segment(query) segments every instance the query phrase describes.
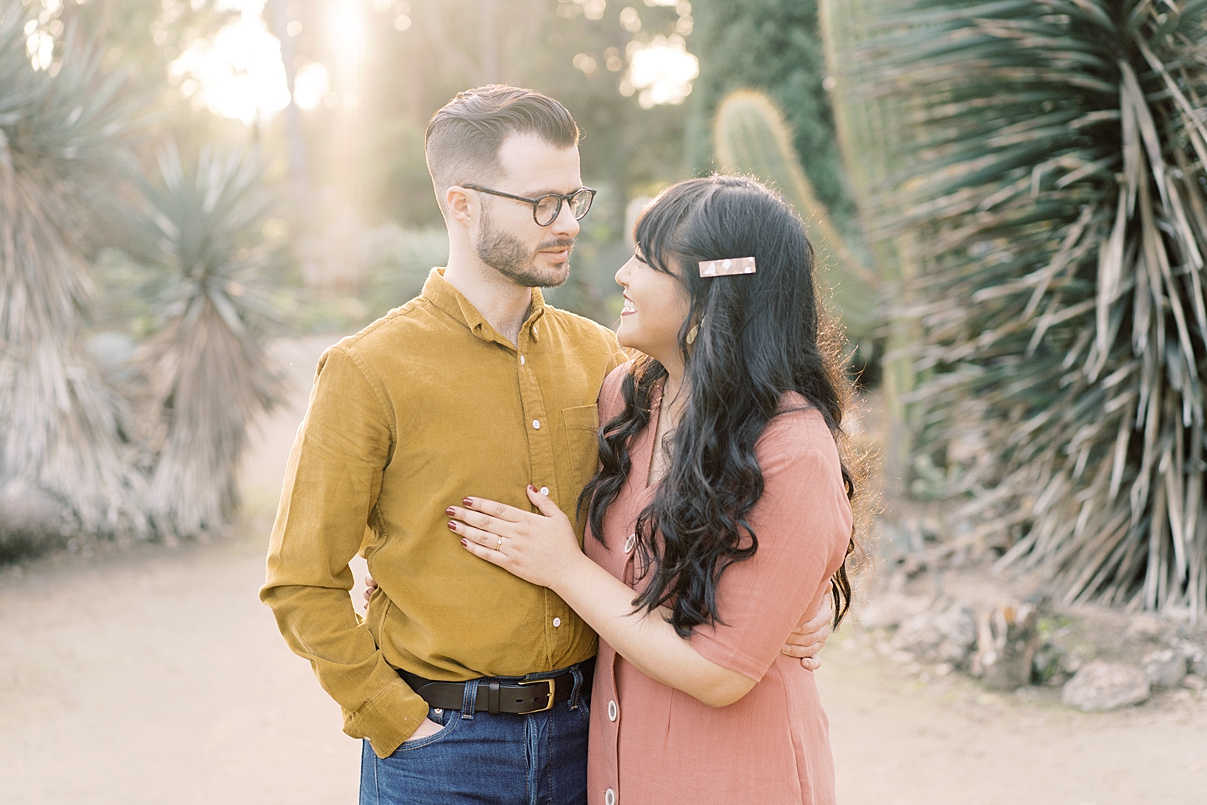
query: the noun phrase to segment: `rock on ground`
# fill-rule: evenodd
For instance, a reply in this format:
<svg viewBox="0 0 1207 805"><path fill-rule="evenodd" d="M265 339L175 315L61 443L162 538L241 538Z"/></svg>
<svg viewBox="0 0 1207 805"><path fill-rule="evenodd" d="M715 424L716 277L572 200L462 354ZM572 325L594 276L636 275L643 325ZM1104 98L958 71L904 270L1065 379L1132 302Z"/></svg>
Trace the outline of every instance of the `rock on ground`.
<svg viewBox="0 0 1207 805"><path fill-rule="evenodd" d="M1062 689L1062 701L1068 706L1085 711L1104 711L1142 703L1150 697L1151 689L1144 672L1137 668L1116 664L1096 661L1085 664Z"/></svg>
<svg viewBox="0 0 1207 805"><path fill-rule="evenodd" d="M1169 649L1150 652L1142 662L1143 671L1148 682L1153 689L1170 689L1179 686L1187 674L1187 660L1181 651Z"/></svg>
<svg viewBox="0 0 1207 805"><path fill-rule="evenodd" d="M872 600L866 603L856 615L856 620L864 629L896 629L907 619L928 609L931 602L926 598L918 596L908 596L886 592L879 592Z"/></svg>
<svg viewBox="0 0 1207 805"><path fill-rule="evenodd" d="M1198 677L1207 678L1207 649L1199 648L1192 648L1188 653L1187 660L1190 672Z"/></svg>
<svg viewBox="0 0 1207 805"><path fill-rule="evenodd" d="M0 562L27 555L34 555L60 547L67 542L72 518L70 510L60 501L41 489L18 480L9 483L0 490Z"/></svg>
<svg viewBox="0 0 1207 805"><path fill-rule="evenodd" d="M905 619L894 636L892 644L895 649L909 652L922 661L943 662L956 666L964 665L976 641L976 625L971 610L967 607L957 604L941 611L924 611Z"/></svg>

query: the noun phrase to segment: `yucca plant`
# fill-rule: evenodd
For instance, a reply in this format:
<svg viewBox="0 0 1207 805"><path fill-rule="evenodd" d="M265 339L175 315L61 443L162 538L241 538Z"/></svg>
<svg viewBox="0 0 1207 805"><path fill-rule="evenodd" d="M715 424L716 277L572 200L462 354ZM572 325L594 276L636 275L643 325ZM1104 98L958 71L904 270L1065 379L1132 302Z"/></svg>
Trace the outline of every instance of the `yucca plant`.
<svg viewBox="0 0 1207 805"><path fill-rule="evenodd" d="M142 348L140 362L149 386L152 451L156 457L150 481L148 509L158 530L186 537L216 531L230 521L239 503L237 476L249 426L257 415L272 407L279 397L279 378L266 360L265 345L275 320L262 275L268 260L260 233L274 201L264 185L264 163L254 154L203 149L197 158L186 162L170 142L159 152L157 180L137 179L147 202L144 214L133 222L131 248L134 258L160 272L156 297L164 316L158 329Z"/></svg>
<svg viewBox="0 0 1207 805"><path fill-rule="evenodd" d="M141 513L142 481L130 458L131 449L123 431L123 399L107 385L80 344L91 292L85 249L88 236L102 205L101 188L111 194L116 157L135 118L122 96L122 79L103 75L96 54L69 34L55 75L33 69L27 52L26 13L20 1L0 1L0 487L13 482L42 489L61 499L84 530L93 533L146 532L146 521Z"/></svg>
<svg viewBox="0 0 1207 805"><path fill-rule="evenodd" d="M874 111L889 97L903 114L898 120L862 120L863 148L890 155L894 171L863 197L871 219L885 223L872 235L884 242L909 231L920 270L911 287L921 334L915 366L934 373L917 395L924 414L919 421L957 469L955 491L971 496L967 510L983 515L981 534L1006 551L1003 562L1043 573L1067 601L1094 599L1152 609L1183 608L1196 618L1207 604L1207 513L1204 509L1204 377L1207 372L1207 307L1202 289L1207 248L1207 32L1204 0L1004 0L958 4L936 0L884 0L868 11L829 3L829 14L854 14L866 37L845 44L847 90Z"/></svg>
<svg viewBox="0 0 1207 805"><path fill-rule="evenodd" d="M872 338L878 326L879 300L875 276L860 260L834 225L827 209L818 199L802 168L781 113L765 94L752 90L738 90L727 95L719 105L714 124L714 148L717 161L722 171L753 176L772 185L782 193L804 219L818 256L818 272L830 295L830 304L841 320L848 338L855 343Z"/></svg>

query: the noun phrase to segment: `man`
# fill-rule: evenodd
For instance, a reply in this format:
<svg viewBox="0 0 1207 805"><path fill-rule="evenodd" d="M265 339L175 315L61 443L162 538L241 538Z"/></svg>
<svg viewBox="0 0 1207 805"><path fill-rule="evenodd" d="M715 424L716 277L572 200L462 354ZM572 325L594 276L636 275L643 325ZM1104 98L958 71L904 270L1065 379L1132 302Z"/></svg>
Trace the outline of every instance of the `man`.
<svg viewBox="0 0 1207 805"><path fill-rule="evenodd" d="M267 580L261 591L291 649L310 661L323 687L342 706L345 733L363 739L361 803L482 802L584 803L586 736L595 635L558 597L480 561L464 550L446 526L445 509L471 493L527 508L526 486L533 483L569 513L596 465L597 396L606 373L626 360L609 329L545 305L538 287L559 287L568 277L570 252L595 192L581 185L577 125L562 104L533 91L496 85L461 93L433 116L427 131L427 162L451 239L448 266L431 272L421 295L323 354L308 409L293 446L269 551ZM354 584L348 562L360 550L378 584L363 622L356 617L348 592Z"/></svg>

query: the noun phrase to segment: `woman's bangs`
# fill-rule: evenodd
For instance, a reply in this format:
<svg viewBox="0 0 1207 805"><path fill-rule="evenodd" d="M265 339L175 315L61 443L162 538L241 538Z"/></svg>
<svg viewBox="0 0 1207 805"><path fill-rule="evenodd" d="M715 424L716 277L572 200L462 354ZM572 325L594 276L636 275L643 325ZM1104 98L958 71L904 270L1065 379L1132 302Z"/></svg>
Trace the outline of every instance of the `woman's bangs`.
<svg viewBox="0 0 1207 805"><path fill-rule="evenodd" d="M676 193L673 187L657 197L646 207L635 226L634 237L644 259L655 270L674 276L669 255L680 252L676 247L675 235L691 210L693 198L687 193Z"/></svg>

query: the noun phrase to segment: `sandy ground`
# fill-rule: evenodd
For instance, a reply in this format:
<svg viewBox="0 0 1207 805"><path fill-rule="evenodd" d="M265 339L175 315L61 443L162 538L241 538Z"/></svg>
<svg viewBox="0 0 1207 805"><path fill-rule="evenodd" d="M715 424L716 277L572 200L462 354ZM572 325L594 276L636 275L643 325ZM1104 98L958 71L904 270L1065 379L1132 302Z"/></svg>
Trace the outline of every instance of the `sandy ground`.
<svg viewBox="0 0 1207 805"><path fill-rule="evenodd" d="M281 343L278 352L297 380L293 403L264 424L245 468L246 518L237 533L220 541L171 549L156 545L103 556L59 555L0 571L0 804L7 805L210 803L260 805L356 802L360 744L341 735L338 709L323 693L304 662L289 653L256 593L263 576L263 554L288 448L299 422L315 361L330 338ZM877 656L867 636L852 628L832 640L818 678L830 718L840 797L843 805L1042 805L1207 804L1207 700L1166 693L1142 708L1093 716L1062 709L1055 691L1031 689L1012 695L988 694L957 674L925 682Z"/></svg>

